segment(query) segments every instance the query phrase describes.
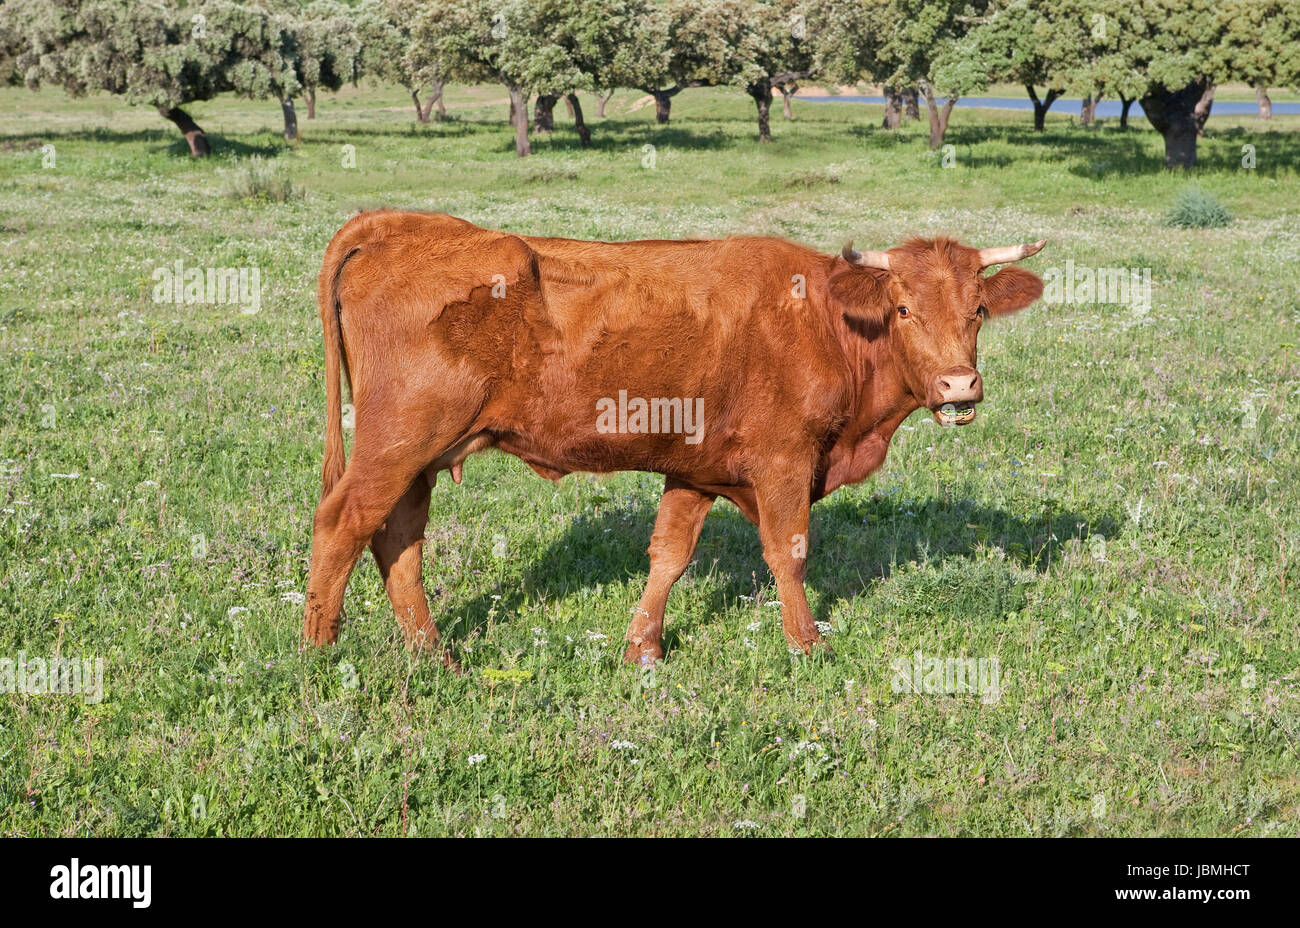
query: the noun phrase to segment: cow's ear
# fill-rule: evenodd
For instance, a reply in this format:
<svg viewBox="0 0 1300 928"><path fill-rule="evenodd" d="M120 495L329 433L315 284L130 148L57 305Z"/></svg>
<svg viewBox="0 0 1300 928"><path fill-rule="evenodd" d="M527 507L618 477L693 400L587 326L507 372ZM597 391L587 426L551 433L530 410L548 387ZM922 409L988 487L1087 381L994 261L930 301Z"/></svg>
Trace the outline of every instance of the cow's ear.
<svg viewBox="0 0 1300 928"><path fill-rule="evenodd" d="M1033 273L1017 266L1009 265L983 280L984 304L991 316L1006 315L1027 307L1041 297L1044 288L1043 281Z"/></svg>
<svg viewBox="0 0 1300 928"><path fill-rule="evenodd" d="M886 283L888 272L856 267L837 261L838 267L828 278L828 295L832 310L846 317L853 326L868 338L873 337L884 330L888 323L889 299Z"/></svg>

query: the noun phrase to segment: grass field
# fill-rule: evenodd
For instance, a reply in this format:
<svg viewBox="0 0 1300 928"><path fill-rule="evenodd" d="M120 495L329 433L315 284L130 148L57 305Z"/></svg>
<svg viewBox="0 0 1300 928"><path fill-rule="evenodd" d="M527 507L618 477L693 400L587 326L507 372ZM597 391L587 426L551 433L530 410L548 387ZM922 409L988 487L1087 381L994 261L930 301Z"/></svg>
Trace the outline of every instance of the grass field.
<svg viewBox="0 0 1300 928"><path fill-rule="evenodd" d="M881 131L879 107L797 102L795 123L774 117L774 144L756 143L750 102L738 92L687 91L663 128L632 93L617 96L584 152L560 109L556 133L516 160L498 88L450 89L450 120L417 128L401 91L355 90L323 99L299 146L285 145L276 105L224 99L192 107L216 154L198 162L150 108L0 90L0 657L102 657L105 696L0 695L0 835L1294 835L1300 832L1300 485L1300 338L1300 118L1213 118L1192 178L1163 171L1159 137L1145 124L1084 130L1060 112L1036 135L1027 113L958 109L951 118L952 168L926 146L923 126ZM508 231L609 239L773 233L823 248L892 246L909 234L947 233L979 246L1049 238L1030 268L1151 268L1151 307L1095 303L1040 305L985 327L980 349L988 398L975 425L944 431L920 413L905 423L882 470L814 507L808 589L815 616L829 627L834 657L788 654L755 531L729 503L714 508L692 565L669 599L668 660L652 672L622 666L622 636L647 574L645 553L662 478L641 474L542 482L513 457L473 457L460 488L444 480L434 492L425 570L434 610L467 674L408 659L370 555L353 575L340 645L314 654L298 648L324 419L323 358L313 285L326 241L356 208L382 205L441 210ZM260 269L261 309L154 302L154 270L183 265ZM923 657L997 659L1001 698L896 691L894 662ZM1236 218L1223 229L1177 230L1163 225L1166 209L1189 184L1216 195ZM250 155L271 159L295 187L282 203L232 194Z"/></svg>

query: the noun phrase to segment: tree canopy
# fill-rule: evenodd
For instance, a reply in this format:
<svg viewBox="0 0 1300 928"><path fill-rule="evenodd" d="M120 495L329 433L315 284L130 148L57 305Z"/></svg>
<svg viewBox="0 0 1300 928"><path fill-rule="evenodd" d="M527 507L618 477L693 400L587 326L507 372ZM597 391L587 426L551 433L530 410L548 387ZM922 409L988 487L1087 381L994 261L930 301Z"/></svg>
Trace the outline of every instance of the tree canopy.
<svg viewBox="0 0 1300 928"><path fill-rule="evenodd" d="M281 103L287 138L297 134L294 98L306 98L308 119L314 117L317 93L368 77L402 86L413 99L416 120L427 123L448 82L499 82L508 92L517 153L529 154L531 127L550 132L554 103L567 97L583 144L590 137L576 92L636 88L653 97L658 122L669 121L673 97L692 87L733 87L748 94L756 106L760 141L772 138L769 116L774 88L783 94L789 118L791 94L808 79L881 85L886 99L885 126L896 128L903 98L919 89L926 102L932 148L941 145L956 101L997 81L1022 85L1034 106L1034 128L1043 129L1048 108L1066 92L1095 101L1106 94L1127 104L1138 99L1149 121L1164 137L1167 165L1191 167L1217 85L1234 80L1256 88L1263 102L1270 87L1300 85L1300 0L854 0L412 0L257 0L248 4L223 0L6 0L0 3L0 81L56 86L75 96L100 91L155 108L183 132L193 155L207 154L208 139L184 109L223 92Z"/></svg>

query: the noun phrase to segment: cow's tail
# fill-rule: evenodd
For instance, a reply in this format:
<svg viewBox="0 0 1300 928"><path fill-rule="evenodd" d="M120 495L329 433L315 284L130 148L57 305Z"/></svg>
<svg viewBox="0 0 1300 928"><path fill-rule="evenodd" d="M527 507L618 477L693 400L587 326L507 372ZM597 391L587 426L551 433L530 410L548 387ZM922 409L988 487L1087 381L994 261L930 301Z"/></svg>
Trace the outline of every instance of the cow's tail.
<svg viewBox="0 0 1300 928"><path fill-rule="evenodd" d="M327 496L342 477L346 466L346 452L343 439L342 382L344 378L350 379L346 354L342 337L339 286L342 272L348 260L360 249L345 227L331 242L326 252L318 283L318 301L324 337L327 421L322 472L322 499Z"/></svg>

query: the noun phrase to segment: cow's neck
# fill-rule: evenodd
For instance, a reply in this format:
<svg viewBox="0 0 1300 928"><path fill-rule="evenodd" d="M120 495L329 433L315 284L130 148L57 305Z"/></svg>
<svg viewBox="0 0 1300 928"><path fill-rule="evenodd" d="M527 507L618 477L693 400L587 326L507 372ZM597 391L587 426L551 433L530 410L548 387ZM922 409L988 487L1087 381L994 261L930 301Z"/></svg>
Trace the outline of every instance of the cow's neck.
<svg viewBox="0 0 1300 928"><path fill-rule="evenodd" d="M921 405L906 388L891 354L888 331L876 338L866 339L860 334L845 331L845 343L854 381L855 407L828 456L819 495L827 495L841 486L860 482L881 466L886 456L893 435L903 420Z"/></svg>

